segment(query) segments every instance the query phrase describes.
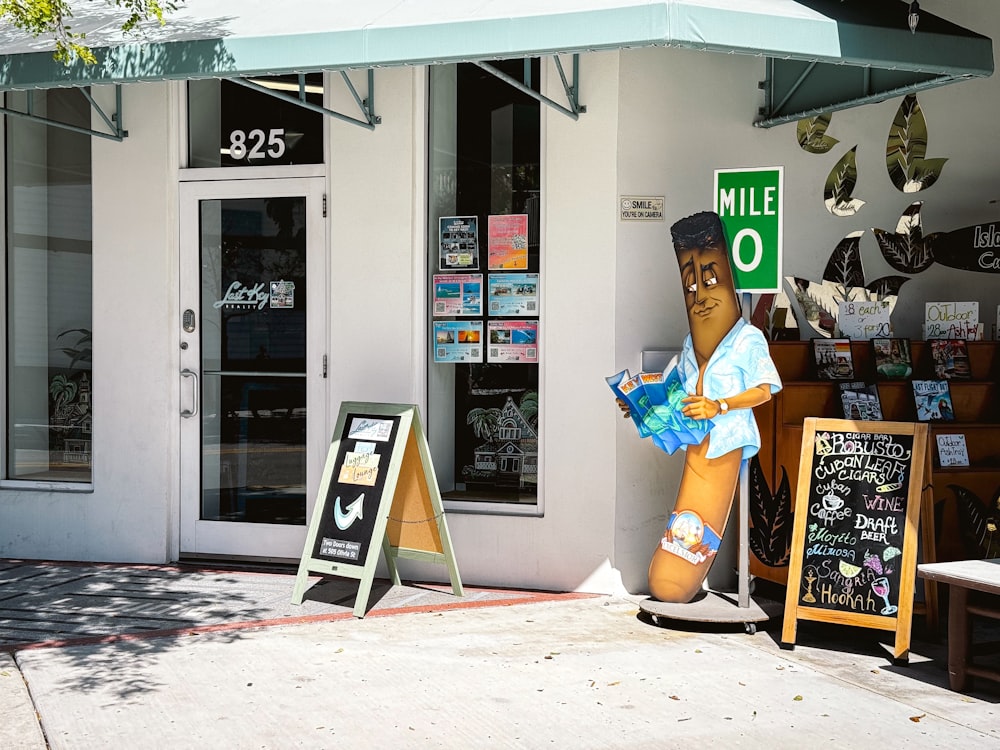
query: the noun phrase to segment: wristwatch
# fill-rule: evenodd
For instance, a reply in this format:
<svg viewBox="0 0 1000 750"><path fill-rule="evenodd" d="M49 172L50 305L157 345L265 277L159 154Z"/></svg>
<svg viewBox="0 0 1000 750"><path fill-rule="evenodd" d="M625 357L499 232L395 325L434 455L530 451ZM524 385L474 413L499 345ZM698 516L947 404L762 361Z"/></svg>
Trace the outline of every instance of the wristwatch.
<svg viewBox="0 0 1000 750"><path fill-rule="evenodd" d="M719 410L720 414L726 414L729 410L729 405L726 400L720 398L717 402L719 406Z"/></svg>

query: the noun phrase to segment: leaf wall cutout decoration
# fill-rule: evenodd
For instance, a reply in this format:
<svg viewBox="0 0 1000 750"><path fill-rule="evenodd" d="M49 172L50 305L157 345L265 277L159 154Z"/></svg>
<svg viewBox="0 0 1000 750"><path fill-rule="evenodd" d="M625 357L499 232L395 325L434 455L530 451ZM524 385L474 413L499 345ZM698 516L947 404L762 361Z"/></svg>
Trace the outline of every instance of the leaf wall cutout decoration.
<svg viewBox="0 0 1000 750"><path fill-rule="evenodd" d="M852 197L857 181L856 153L857 145L845 154L837 163L828 175L824 188L824 202L827 209L831 214L838 216L850 216L856 214L861 207L865 205L865 201Z"/></svg>
<svg viewBox="0 0 1000 750"><path fill-rule="evenodd" d="M932 245L937 233L923 237L920 213L923 202L918 200L906 208L898 220L895 232L890 232L877 228L871 229L884 258L893 269L905 273L914 274L924 271L934 263Z"/></svg>
<svg viewBox="0 0 1000 750"><path fill-rule="evenodd" d="M830 123L833 113L829 113L799 120L797 124L796 133L798 144L805 152L817 154L824 154L831 150L839 141L825 133Z"/></svg>
<svg viewBox="0 0 1000 750"><path fill-rule="evenodd" d="M860 250L860 239L865 232L862 230L849 233L838 243L831 255L822 276L823 280L832 282L845 287L864 287L864 272Z"/></svg>
<svg viewBox="0 0 1000 750"><path fill-rule="evenodd" d="M921 109L914 94L908 94L900 104L889 131L886 146L886 165L890 179L895 187L902 192L911 193L918 192L934 184L940 176L946 158L925 159L928 141L926 122Z"/></svg>
<svg viewBox="0 0 1000 750"><path fill-rule="evenodd" d="M776 493L772 495L761 467L759 457L755 454L749 461L749 514L751 521L748 537L749 545L755 556L763 563L771 567L788 566L790 553L792 530L791 496L786 469L782 466L782 477Z"/></svg>

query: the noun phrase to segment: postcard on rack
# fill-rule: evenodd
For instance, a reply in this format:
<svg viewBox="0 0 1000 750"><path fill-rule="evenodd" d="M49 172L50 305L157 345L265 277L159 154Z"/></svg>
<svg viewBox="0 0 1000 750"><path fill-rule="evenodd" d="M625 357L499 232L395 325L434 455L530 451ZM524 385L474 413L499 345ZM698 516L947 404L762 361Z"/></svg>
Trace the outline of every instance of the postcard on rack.
<svg viewBox="0 0 1000 750"><path fill-rule="evenodd" d="M935 377L939 379L971 379L971 371L966 341L961 339L933 339L929 341Z"/></svg>
<svg viewBox="0 0 1000 750"><path fill-rule="evenodd" d="M845 338L840 339L828 338L812 338L812 346L817 378L827 380L848 380L854 378L854 366L850 340Z"/></svg>
<svg viewBox="0 0 1000 750"><path fill-rule="evenodd" d="M433 316L482 316L482 296L483 274L478 274L437 274L433 276Z"/></svg>
<svg viewBox="0 0 1000 750"><path fill-rule="evenodd" d="M538 320L489 320L488 325L488 340L487 363L538 363Z"/></svg>
<svg viewBox="0 0 1000 750"><path fill-rule="evenodd" d="M433 321L434 347L434 353L433 362L438 363L453 363L457 362L474 363L483 363L482 337L483 333L483 320L468 320L466 321Z"/></svg>
<svg viewBox="0 0 1000 750"><path fill-rule="evenodd" d="M528 214L512 214L510 215L489 215L488 220L488 270L526 270L528 266Z"/></svg>
<svg viewBox="0 0 1000 750"><path fill-rule="evenodd" d="M479 270L478 216L448 216L439 218L439 270Z"/></svg>
<svg viewBox="0 0 1000 750"><path fill-rule="evenodd" d="M983 328L979 321L979 301L954 301L950 302L925 302L925 318L923 326L925 339L949 338L954 339L977 340L982 339Z"/></svg>
<svg viewBox="0 0 1000 750"><path fill-rule="evenodd" d="M955 419L954 410L948 380L912 380L911 384L916 412L917 421L951 421Z"/></svg>
<svg viewBox="0 0 1000 750"><path fill-rule="evenodd" d="M937 433L935 437L937 442L939 461L940 467L955 466L970 466L970 464L965 434L947 434Z"/></svg>
<svg viewBox="0 0 1000 750"><path fill-rule="evenodd" d="M909 378L913 373L913 368L910 339L906 338L872 338L871 343L877 380L901 380Z"/></svg>
<svg viewBox="0 0 1000 750"><path fill-rule="evenodd" d="M862 381L852 381L840 383L841 406L841 412L844 419L870 421L879 421L883 419L877 384L869 384Z"/></svg>

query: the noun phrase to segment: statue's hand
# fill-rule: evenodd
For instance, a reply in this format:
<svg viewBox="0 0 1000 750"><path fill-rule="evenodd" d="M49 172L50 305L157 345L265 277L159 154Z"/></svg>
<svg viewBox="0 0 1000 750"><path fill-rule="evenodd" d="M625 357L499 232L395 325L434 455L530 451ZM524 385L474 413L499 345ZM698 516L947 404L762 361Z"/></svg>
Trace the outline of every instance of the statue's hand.
<svg viewBox="0 0 1000 750"><path fill-rule="evenodd" d="M682 400L683 405L682 412L686 417L698 420L712 419L720 413L721 408L718 402L712 399L697 395L690 395Z"/></svg>
<svg viewBox="0 0 1000 750"><path fill-rule="evenodd" d="M630 418L630 408L628 404L622 399L618 398L616 401L618 406L623 413L623 418Z"/></svg>

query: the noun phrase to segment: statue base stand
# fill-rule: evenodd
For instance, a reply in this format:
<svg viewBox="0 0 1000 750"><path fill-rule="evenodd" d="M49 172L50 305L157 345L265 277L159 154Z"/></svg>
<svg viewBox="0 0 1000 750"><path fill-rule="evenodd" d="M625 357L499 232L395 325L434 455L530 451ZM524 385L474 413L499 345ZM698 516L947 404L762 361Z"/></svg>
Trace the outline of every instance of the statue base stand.
<svg viewBox="0 0 1000 750"><path fill-rule="evenodd" d="M756 623L765 622L782 613L783 603L759 597L750 597L746 605L742 605L734 594L710 590L701 592L693 601L686 603L673 603L663 602L650 598L639 602L640 610L650 616L656 625L662 625L662 620L677 620L691 622L723 624L732 623L742 623L747 633L753 635L756 631Z"/></svg>

